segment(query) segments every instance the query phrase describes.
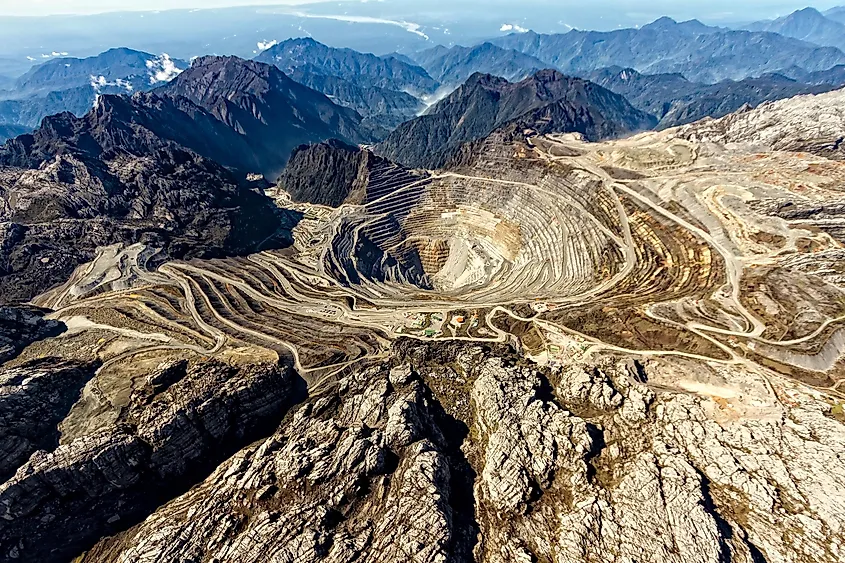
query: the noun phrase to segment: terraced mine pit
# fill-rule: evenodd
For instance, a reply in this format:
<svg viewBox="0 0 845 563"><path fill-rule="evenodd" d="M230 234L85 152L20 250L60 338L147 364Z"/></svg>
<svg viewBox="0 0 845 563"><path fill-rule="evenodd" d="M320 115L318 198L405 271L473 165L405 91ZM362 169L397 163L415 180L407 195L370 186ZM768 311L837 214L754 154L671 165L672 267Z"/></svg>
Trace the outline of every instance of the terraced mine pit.
<svg viewBox="0 0 845 563"><path fill-rule="evenodd" d="M334 208L294 203L280 190L268 192L283 206L302 214L291 249L258 253L247 258L169 263L152 272L142 266L154 250L140 247L108 250L61 288L40 297L35 303L57 309L54 317L70 322L72 339L87 331L101 331L110 344L99 348L106 372L137 356L180 350L204 356L261 353L289 357L314 388L330 383L354 363L381 358L396 338L520 343L534 358L552 362L604 350L651 356L673 356L732 365L761 366L834 390L841 377L842 337L837 328L845 315L845 300L816 299L819 294L840 295L840 275L825 283L798 271L801 256L837 251L841 244L829 233L766 211L778 201L833 197L843 165L805 154L711 150L669 132L589 145L571 136L534 137L524 144L494 136L478 146L467 164L442 172L420 173L385 164L373 171L357 202ZM811 292L805 302L827 304L813 313L793 303L800 292ZM777 272L777 292L766 290L767 278ZM787 186L776 171L789 169L792 179ZM785 311L796 319L782 326Z"/></svg>
<svg viewBox="0 0 845 563"><path fill-rule="evenodd" d="M351 146L316 145L269 195L285 225L259 245L283 235L293 245L236 258L171 261L154 245L101 246L95 259L33 303L53 311L4 311L0 319L31 345L0 341L0 353L9 354L0 383L0 398L26 426L27 434L0 433L5 481L0 487L0 552L34 560L77 561L443 561L835 561L843 545L843 488L845 345L845 224L842 219L845 163L827 156L708 141L721 127L705 121L703 130L678 129L591 144L570 135L511 137L502 133L464 148L445 171L408 170Z"/></svg>

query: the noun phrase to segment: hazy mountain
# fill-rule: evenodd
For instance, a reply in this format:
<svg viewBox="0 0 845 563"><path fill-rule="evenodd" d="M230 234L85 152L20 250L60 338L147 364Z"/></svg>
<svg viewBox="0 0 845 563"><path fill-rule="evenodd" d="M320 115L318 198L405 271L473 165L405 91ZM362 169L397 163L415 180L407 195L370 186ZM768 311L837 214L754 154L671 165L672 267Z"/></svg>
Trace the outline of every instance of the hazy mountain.
<svg viewBox="0 0 845 563"><path fill-rule="evenodd" d="M439 84L420 67L392 57L381 57L371 54L358 52L347 48L341 49L329 47L310 38L301 38L284 41L262 52L254 60L274 65L287 73L306 66L309 72L338 77L360 86L382 88L419 94L433 92Z"/></svg>
<svg viewBox="0 0 845 563"><path fill-rule="evenodd" d="M0 100L0 120L21 127L25 132L39 125L44 117L68 111L78 116L84 115L92 107L97 95L91 88L82 86L55 92L51 92L44 96L36 96L22 99Z"/></svg>
<svg viewBox="0 0 845 563"><path fill-rule="evenodd" d="M224 164L235 167L244 172L259 172L272 180L281 172L293 148L303 143L316 142L331 138L339 138L355 143L375 141L375 133L362 122L362 117L354 110L336 105L323 94L294 81L274 66L254 61L248 61L234 57L210 57L196 58L191 67L156 93L173 97L187 99L201 107L228 127L238 138L233 149L207 155Z"/></svg>
<svg viewBox="0 0 845 563"><path fill-rule="evenodd" d="M621 135L653 126L657 122L654 118L636 109L621 96L591 82L576 78L569 78L556 71L545 70L518 83L512 83L502 78L480 74L473 75L465 84L434 106L424 115L402 125L377 147L377 153L393 161L415 168L435 168L443 166L454 151L464 143L487 136L496 129L506 125L517 125L519 129L532 128L542 133L555 132L579 132L593 140Z"/></svg>
<svg viewBox="0 0 845 563"><path fill-rule="evenodd" d="M691 82L679 74L644 75L632 69L621 69L617 67L591 72L587 78L625 97L636 107L657 117L660 121L658 127L663 128L692 122L707 117L721 117L748 105L755 107L764 101L772 101L810 93L820 93L835 89L830 85L816 85L800 82L780 74L770 74L755 78L749 78L738 81L726 80L712 85Z"/></svg>
<svg viewBox="0 0 845 563"><path fill-rule="evenodd" d="M845 86L845 65L839 65L822 71L809 72L796 66L781 72L785 75L798 81L809 84L828 84L838 88Z"/></svg>
<svg viewBox="0 0 845 563"><path fill-rule="evenodd" d="M743 27L752 31L765 31L774 32L789 37L806 41L820 45L832 46L841 49L845 49L845 24L826 17L816 9L808 7L776 20L756 22Z"/></svg>
<svg viewBox="0 0 845 563"><path fill-rule="evenodd" d="M383 88L362 86L335 76L311 72L308 64L292 71L289 75L293 80L325 94L336 104L354 109L364 118L364 122L376 127L381 127L391 130L401 123L418 115L426 107L421 100L407 93Z"/></svg>
<svg viewBox="0 0 845 563"><path fill-rule="evenodd" d="M14 89L6 94L6 98L18 98L64 90L82 86L89 86L95 90L101 87L116 87L128 92L150 89L171 79L189 64L184 61L171 59L167 54L159 56L126 48L115 48L89 58L57 58L36 66L16 80Z"/></svg>
<svg viewBox="0 0 845 563"><path fill-rule="evenodd" d="M519 81L549 66L541 60L512 49L505 49L488 42L472 47L457 46L450 48L439 46L413 55L414 60L427 71L430 75L441 83L454 85L463 83L471 76L476 73L490 74L504 78L510 81Z"/></svg>
<svg viewBox="0 0 845 563"><path fill-rule="evenodd" d="M24 126L13 124L0 124L0 143L4 142L8 139L15 137L24 133L28 131L28 128Z"/></svg>
<svg viewBox="0 0 845 563"><path fill-rule="evenodd" d="M0 92L0 122L14 124L31 128L38 126L44 117L68 111L78 116L85 114L92 106L97 96L103 94L130 94L134 92L149 90L167 82L188 66L187 62L170 59L167 55L158 56L129 49L121 48L109 50L96 56L83 59L75 58L57 58L32 68L29 72L18 78L10 89Z"/></svg>
<svg viewBox="0 0 845 563"><path fill-rule="evenodd" d="M824 12L824 16L840 23L845 23L845 6L838 6Z"/></svg>
<svg viewBox="0 0 845 563"><path fill-rule="evenodd" d="M669 18L662 18L639 29L625 29L609 32L598 32L574 30L564 34L544 35L531 32L510 35L493 41L496 45L526 53L571 74L582 74L605 67L617 66L631 68L646 74L679 73L692 81L713 83L726 79L740 79L795 66L812 71L826 69L838 64L845 64L845 53L833 47L820 47L806 42L772 33L730 30L706 26L696 21L679 23Z"/></svg>

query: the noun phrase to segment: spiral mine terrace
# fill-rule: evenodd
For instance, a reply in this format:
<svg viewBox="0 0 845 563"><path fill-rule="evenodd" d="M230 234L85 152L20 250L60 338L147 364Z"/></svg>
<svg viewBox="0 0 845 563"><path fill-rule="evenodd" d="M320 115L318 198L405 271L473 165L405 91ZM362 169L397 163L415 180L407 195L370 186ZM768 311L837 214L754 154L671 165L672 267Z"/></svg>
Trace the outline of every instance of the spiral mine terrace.
<svg viewBox="0 0 845 563"><path fill-rule="evenodd" d="M712 149L669 131L603 143L587 143L570 136L547 136L516 142L495 136L474 147L471 155L447 171L420 172L384 163L371 172L362 200L335 208L295 203L279 188L269 191L281 207L302 214L293 229L294 246L240 258L167 263L153 270L145 265L155 251L141 246L107 249L91 264L78 270L66 285L36 299L71 327L67 343L97 335L97 352L105 361L101 372L177 351L233 359L261 354L290 358L315 392L355 363L382 358L396 338L519 343L536 361L559 362L605 350L645 356L671 356L780 373L837 394L845 339L845 305L837 263L841 246L832 220L820 225L804 216L784 217L778 203L788 199L806 206L837 195L837 180L845 177L843 163L802 153Z"/></svg>

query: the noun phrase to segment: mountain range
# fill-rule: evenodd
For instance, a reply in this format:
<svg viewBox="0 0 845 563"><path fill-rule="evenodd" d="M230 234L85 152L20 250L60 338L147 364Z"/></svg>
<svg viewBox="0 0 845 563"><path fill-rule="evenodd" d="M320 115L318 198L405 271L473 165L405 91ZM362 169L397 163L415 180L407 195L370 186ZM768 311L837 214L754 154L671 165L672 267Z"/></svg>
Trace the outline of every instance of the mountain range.
<svg viewBox="0 0 845 563"><path fill-rule="evenodd" d="M273 66L254 61L247 61L233 57L203 57L195 60L190 68L155 93L177 99L186 99L201 107L227 127L233 140L221 143L219 152L215 150L211 156L217 161L246 173L260 173L273 181L281 172L291 151L301 143L316 142L329 138L337 138L357 143L375 142L378 134L362 123L362 117L353 110L336 105L324 95L296 82Z"/></svg>
<svg viewBox="0 0 845 563"><path fill-rule="evenodd" d="M266 563L491 563L634 562L687 563L836 561L845 539L845 411L842 321L845 317L845 87L843 51L805 40L834 41L836 14L805 13L765 24L781 30L735 30L663 19L641 29L543 35L523 30L523 18L553 4L546 0L485 0L516 13L482 41L430 47L452 34L447 26L360 16L401 9L401 2L341 2L220 10L224 17L266 9L266 19L233 20L228 40L208 15L148 16L168 39L181 21L187 45L208 34L207 53L184 61L123 48L85 59L44 52L45 63L4 82L0 153L0 563ZM331 46L311 38L275 41L279 20L301 32L389 28L382 55ZM449 8L446 0L428 0L426 13ZM792 25L805 16L819 25Z"/></svg>
<svg viewBox="0 0 845 563"><path fill-rule="evenodd" d="M256 57L256 61L274 65L295 80L327 95L338 104L355 109L374 127L385 127L392 129L400 123L417 115L424 107L419 98L434 92L440 86L424 69L408 61L392 56L381 57L348 49L331 48L310 38L289 39L265 50Z"/></svg>
<svg viewBox="0 0 845 563"><path fill-rule="evenodd" d="M845 64L845 53L834 47L825 47L769 32L734 30L707 26L695 20L679 23L665 16L641 28L602 32L573 30L564 34L515 33L492 41L496 45L532 56L566 73L577 75L612 66L631 68L646 74L679 73L692 81L712 83L727 79L737 80L796 66L809 71L825 70L838 64Z"/></svg>
<svg viewBox="0 0 845 563"><path fill-rule="evenodd" d="M794 12L788 15L774 20L756 22L744 27L749 30L756 31L773 32L783 36L797 39L824 46L830 46L845 50L845 23L826 16L814 8L809 7Z"/></svg>
<svg viewBox="0 0 845 563"><path fill-rule="evenodd" d="M845 75L838 84L819 83L815 84L806 80L799 81L777 73L768 74L757 78L747 78L739 81L725 80L715 84L702 84L689 81L680 74L644 75L632 69L617 68L600 69L587 75L590 80L626 98L637 108L654 116L659 120L658 127L663 128L690 123L706 117L721 117L748 105L754 107L764 102L788 98L802 94L812 94L826 92L845 85Z"/></svg>
<svg viewBox="0 0 845 563"><path fill-rule="evenodd" d="M519 81L538 71L549 67L549 65L538 59L515 50L502 48L488 42L471 47L455 46L450 48L439 46L412 55L414 60L432 76L442 84L455 86L463 83L475 73L492 74L513 81Z"/></svg>
<svg viewBox="0 0 845 563"><path fill-rule="evenodd" d="M777 20L748 24L746 31L708 26L695 20L679 22L663 17L646 26L603 32L573 30L563 34L514 33L470 46L438 46L415 52L379 55L326 45L310 37L263 43L254 60L274 65L294 81L325 94L335 104L355 110L362 118L361 126L371 131L366 137L377 140L406 121L412 120L475 73L491 74L516 82L546 68L585 78L611 75L624 68L638 73L637 85L617 81L615 91L633 98L634 105L657 116L665 127L713 114L721 115L744 105L801 93L821 91L820 85L838 86L844 83L845 53L835 47L845 25L837 20L837 9L823 13L808 8ZM68 111L80 117L90 108L99 94L127 94L159 88L189 66L187 62L121 47L87 58L57 57L35 67L16 79L8 79L0 96L0 141L37 126L45 116ZM796 80L798 85L774 77L774 73ZM674 96L667 95L666 88L679 88Z"/></svg>
<svg viewBox="0 0 845 563"><path fill-rule="evenodd" d="M489 135L496 129L510 127L520 130L532 129L540 133L563 132L578 132L593 141L651 128L657 119L636 109L623 97L586 80L567 77L554 70L544 70L516 84L488 74L475 74L465 83L423 115L400 126L377 146L377 154L412 168L441 168L461 145Z"/></svg>
<svg viewBox="0 0 845 563"><path fill-rule="evenodd" d="M356 112L333 104L326 96L293 81L272 65L229 57L196 58L191 67L156 92L137 92L131 96L103 94L92 109L80 118L68 112L46 118L34 133L21 135L0 147L2 242L3 253L0 257L0 294L5 302L26 300L68 276L77 265L92 259L96 248L127 241L143 241L160 248L168 257L209 256L253 251L259 243L282 244L289 238L271 200L255 192L258 172L274 180L297 145L339 137L356 143L372 141L371 132Z"/></svg>
<svg viewBox="0 0 845 563"><path fill-rule="evenodd" d="M85 114L100 94L129 94L140 91L147 91L166 83L189 65L184 61L174 60L166 55L159 56L124 48L107 50L96 56L83 59L75 58L56 58L35 67L20 77L4 91L0 91L0 124L14 125L31 129L39 125L43 117L67 111L79 116ZM0 141L10 136L0 131Z"/></svg>

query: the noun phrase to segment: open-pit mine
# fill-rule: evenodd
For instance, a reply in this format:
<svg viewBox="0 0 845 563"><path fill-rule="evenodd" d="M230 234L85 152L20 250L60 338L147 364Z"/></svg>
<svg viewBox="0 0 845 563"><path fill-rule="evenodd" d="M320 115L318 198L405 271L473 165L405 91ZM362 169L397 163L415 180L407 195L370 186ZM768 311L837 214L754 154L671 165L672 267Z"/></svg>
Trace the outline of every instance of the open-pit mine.
<svg viewBox="0 0 845 563"><path fill-rule="evenodd" d="M388 163L371 172L361 203L329 207L293 203L281 188L267 191L282 207L297 214L293 247L256 253L245 258L172 262L151 271L145 265L156 252L141 245L104 249L94 262L78 269L68 283L33 300L71 328L64 338L43 343L102 357L101 372L116 371L175 352L201 355L288 357L310 385L325 385L351 365L381 359L396 338L516 343L541 363L558 363L606 350L642 357L677 357L790 377L837 395L843 371L839 360L845 345L845 304L838 219L803 218L797 210L840 198L845 165L806 153L714 149L670 131L603 143L585 143L570 135L534 137L516 143L495 135L477 147L470 161L445 172L410 171Z"/></svg>
<svg viewBox="0 0 845 563"><path fill-rule="evenodd" d="M280 185L267 190L293 234L293 245L240 257L158 263L157 249L140 244L107 247L63 284L32 301L68 327L62 335L32 343L10 367L41 357L102 362L60 424L62 452L29 462L0 493L14 522L53 522L14 494L45 466L73 467L85 441L128 419L159 455L150 425L173 419L172 433L201 419L209 435L218 436L201 415L178 418L184 394L161 400L172 380L190 397L201 397L202 374L177 363L219 362L263 382L250 364L285 366L308 387L272 437L251 444L168 499L121 522L120 503L104 504L111 539L80 535L86 561L679 561L836 561L845 547L845 387L845 222L845 165L830 144L801 145L802 133L731 138L736 121L781 114L797 103L840 117L841 93L775 104L722 120L592 144L575 136L501 132L465 147L443 171L410 170L381 159L355 191L337 208L297 202ZM199 406L249 402L221 382L221 394ZM782 123L813 129L813 123L783 117ZM250 400L273 395L259 387Z"/></svg>

